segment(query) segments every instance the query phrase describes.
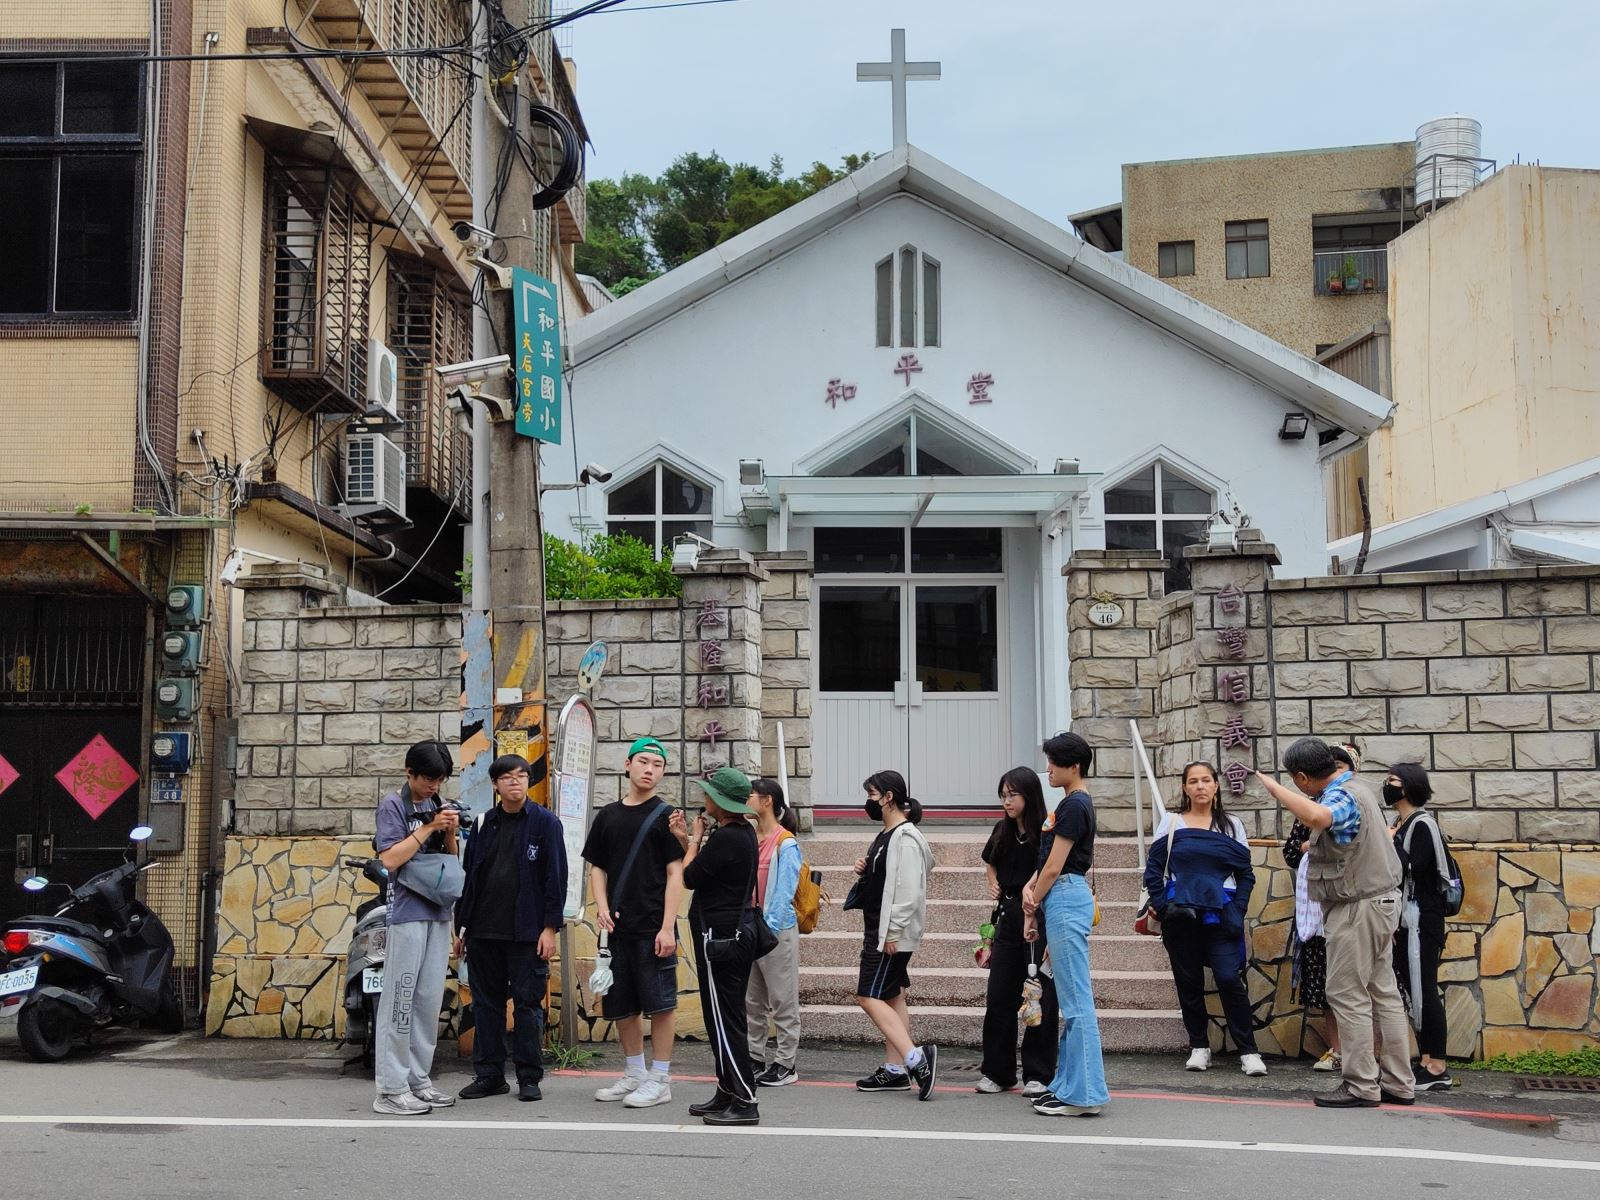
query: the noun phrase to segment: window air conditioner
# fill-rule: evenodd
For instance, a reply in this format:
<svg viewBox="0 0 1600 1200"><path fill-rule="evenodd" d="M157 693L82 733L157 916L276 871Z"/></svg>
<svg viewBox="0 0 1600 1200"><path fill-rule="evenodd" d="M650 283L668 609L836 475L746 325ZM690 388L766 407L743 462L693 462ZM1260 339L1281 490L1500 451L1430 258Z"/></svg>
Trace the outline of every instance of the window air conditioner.
<svg viewBox="0 0 1600 1200"><path fill-rule="evenodd" d="M406 470L405 453L394 441L379 433L351 433L344 438L344 510L347 517L371 516L378 510L386 510L404 519L406 510Z"/></svg>
<svg viewBox="0 0 1600 1200"><path fill-rule="evenodd" d="M386 416L393 420L398 420L398 367L396 354L378 339L372 337L369 341L366 415L370 417Z"/></svg>

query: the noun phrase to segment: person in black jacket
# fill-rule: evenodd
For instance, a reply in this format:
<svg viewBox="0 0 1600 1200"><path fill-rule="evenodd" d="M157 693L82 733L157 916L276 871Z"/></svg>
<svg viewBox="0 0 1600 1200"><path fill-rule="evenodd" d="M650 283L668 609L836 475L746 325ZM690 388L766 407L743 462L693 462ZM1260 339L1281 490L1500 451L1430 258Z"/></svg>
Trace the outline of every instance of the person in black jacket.
<svg viewBox="0 0 1600 1200"><path fill-rule="evenodd" d="M1045 1094L1055 1071L1059 1032L1059 1008L1053 980L1042 975L1045 943L1024 941L1022 891L1036 869L1046 807L1037 771L1021 766L1005 772L997 789L1004 810L982 852L991 898L997 903L992 920L994 931L987 984L987 1008L983 1029L983 1062L975 1091L986 1095L1009 1091L1017 1084L1017 1023L1025 979L1032 977L1040 983L1040 1022L1023 1031L1021 1048L1023 1095L1031 1098Z"/></svg>
<svg viewBox="0 0 1600 1200"><path fill-rule="evenodd" d="M518 755L504 755L493 761L488 772L496 794L496 806L482 817L467 843L464 862L466 884L455 911L458 936L465 941L474 1022L473 1063L475 1077L459 1093L461 1099L473 1099L506 1093L506 1000L512 999L514 1027L510 1054L517 1072L519 1101L539 1101L542 1076L542 1004L548 980L548 960L554 954L566 899L568 864L560 819L542 806L528 803L529 763Z"/></svg>
<svg viewBox="0 0 1600 1200"><path fill-rule="evenodd" d="M734 767L722 767L705 780L695 780L705 796L705 809L687 829L681 811L673 811L668 828L684 847L684 886L694 891L689 916L705 1028L712 1051L718 1086L712 1100L691 1106L689 1112L710 1126L759 1125L755 1075L750 1058L746 1002L752 959L745 956L718 962L709 961L707 941L735 936L752 907L758 857L757 834L745 818L754 812L748 801L754 787L748 777Z"/></svg>
<svg viewBox="0 0 1600 1200"><path fill-rule="evenodd" d="M1420 1060L1414 1067L1416 1091L1447 1090L1453 1085L1447 1062L1447 1018L1437 978L1445 941L1444 900L1438 885L1448 866L1441 858L1443 839L1433 815L1425 807L1433 793L1426 771L1414 763L1393 763L1382 789L1384 803L1395 808L1399 818L1393 833L1404 873L1403 894L1407 901L1407 914L1395 936L1394 962L1397 977L1412 1013L1420 1006L1417 1038ZM1419 963L1418 978L1412 979L1410 944L1416 938Z"/></svg>

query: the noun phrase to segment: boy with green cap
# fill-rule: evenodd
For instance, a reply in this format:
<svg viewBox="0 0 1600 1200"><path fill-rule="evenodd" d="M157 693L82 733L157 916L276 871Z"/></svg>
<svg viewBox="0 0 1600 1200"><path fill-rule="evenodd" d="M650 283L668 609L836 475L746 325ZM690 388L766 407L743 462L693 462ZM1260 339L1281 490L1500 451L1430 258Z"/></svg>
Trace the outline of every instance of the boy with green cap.
<svg viewBox="0 0 1600 1200"><path fill-rule="evenodd" d="M594 1093L597 1101L622 1103L629 1108L645 1108L671 1102L670 1073L677 1000L676 919L683 892L683 847L668 827L668 805L656 795L667 765L666 748L654 737L641 737L631 744L626 763L627 796L596 813L581 855L590 865L590 888L595 900L598 921L611 956L612 984L602 1000L602 1015L616 1025L626 1064L624 1076ZM653 1061L646 1070L643 1039L643 1017L650 1017Z"/></svg>

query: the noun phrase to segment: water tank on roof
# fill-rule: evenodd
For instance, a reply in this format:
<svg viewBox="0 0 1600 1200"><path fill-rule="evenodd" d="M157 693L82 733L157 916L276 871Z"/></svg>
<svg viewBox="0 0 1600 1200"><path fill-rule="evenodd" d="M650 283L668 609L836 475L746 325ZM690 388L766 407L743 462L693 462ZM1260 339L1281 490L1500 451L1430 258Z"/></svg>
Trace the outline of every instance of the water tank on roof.
<svg viewBox="0 0 1600 1200"><path fill-rule="evenodd" d="M1427 213L1464 194L1477 184L1482 143L1482 128L1479 121L1458 113L1424 122L1416 131L1415 148L1415 203L1418 213Z"/></svg>

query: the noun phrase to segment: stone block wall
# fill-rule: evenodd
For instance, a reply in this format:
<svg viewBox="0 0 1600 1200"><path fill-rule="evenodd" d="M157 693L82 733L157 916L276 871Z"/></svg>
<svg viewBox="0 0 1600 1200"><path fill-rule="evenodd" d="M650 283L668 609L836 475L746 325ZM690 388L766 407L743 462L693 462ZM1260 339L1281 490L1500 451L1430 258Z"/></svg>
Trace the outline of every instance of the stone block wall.
<svg viewBox="0 0 1600 1200"><path fill-rule="evenodd" d="M1447 923L1447 939L1439 974L1447 1015L1449 1057L1466 1059L1533 1050L1572 1050L1600 1042L1600 999L1596 987L1596 959L1600 954L1600 849L1590 846L1511 843L1452 846L1466 889L1462 911ZM1248 982L1261 1048L1266 1053L1322 1053L1322 1013L1308 1012L1293 997L1293 877L1276 846L1258 843L1252 850L1258 882L1251 903L1251 962ZM1213 994L1212 1045L1222 1049L1223 1022Z"/></svg>
<svg viewBox="0 0 1600 1200"><path fill-rule="evenodd" d="M404 752L418 740L437 739L453 746L460 740L462 614L457 606L330 606L335 590L320 568L298 563L258 566L236 583L245 592L233 831L256 836L371 834L377 800L403 781Z"/></svg>
<svg viewBox="0 0 1600 1200"><path fill-rule="evenodd" d="M812 658L811 587L812 563L803 552L775 552L755 556L769 576L760 583L762 625L761 690L761 774L775 778L779 775L777 756L777 727L782 724L788 785L787 797L806 829L810 827L812 760Z"/></svg>

